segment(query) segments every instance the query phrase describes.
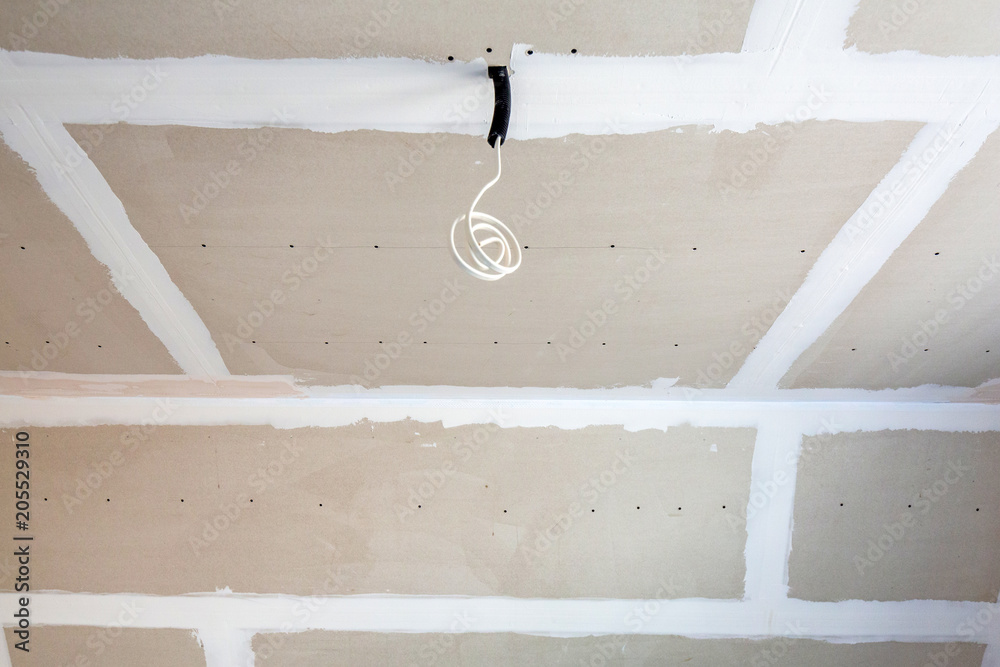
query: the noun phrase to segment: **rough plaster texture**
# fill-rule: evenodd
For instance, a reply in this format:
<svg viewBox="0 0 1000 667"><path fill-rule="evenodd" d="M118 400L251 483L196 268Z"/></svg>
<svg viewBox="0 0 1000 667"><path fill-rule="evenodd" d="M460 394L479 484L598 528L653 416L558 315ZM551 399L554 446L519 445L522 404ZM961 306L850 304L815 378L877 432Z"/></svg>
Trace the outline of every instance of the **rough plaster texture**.
<svg viewBox="0 0 1000 667"><path fill-rule="evenodd" d="M235 592L307 594L364 593L504 595L523 597L686 597L739 598L743 593L745 528L740 518L748 502L753 429L676 427L665 431L628 432L618 426L580 429L468 427L444 429L437 424L363 422L346 428L279 430L267 427L84 427L31 429L36 567L44 576L38 585L47 590L176 594L230 588ZM12 466L13 456L7 448L3 468ZM13 512L11 494L0 510ZM4 591L13 585L8 575L1 581Z"/></svg>
<svg viewBox="0 0 1000 667"><path fill-rule="evenodd" d="M1000 591L1000 492L1000 433L949 433L933 431L902 430L836 434L805 439L797 479L789 581L791 597L820 601L938 599L995 602Z"/></svg>
<svg viewBox="0 0 1000 667"><path fill-rule="evenodd" d="M504 176L479 207L512 224L526 249L522 268L499 283L481 283L462 274L446 248L449 225L496 169L491 151L483 139L454 135L414 135L368 132L325 134L297 130L116 126L86 144L134 223L207 325L231 373L293 374L310 383L592 387L647 384L661 377L680 377L680 383L724 387L835 234L899 157L919 126L909 123L810 122L761 128L745 134L696 127L639 135L508 142ZM96 128L73 126L70 132L80 141Z"/></svg>

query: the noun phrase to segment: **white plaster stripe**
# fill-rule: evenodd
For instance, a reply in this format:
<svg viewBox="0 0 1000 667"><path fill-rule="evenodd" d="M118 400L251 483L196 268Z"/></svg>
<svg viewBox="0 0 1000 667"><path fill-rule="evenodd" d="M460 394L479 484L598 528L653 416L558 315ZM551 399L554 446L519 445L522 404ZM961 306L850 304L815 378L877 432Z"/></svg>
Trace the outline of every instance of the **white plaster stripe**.
<svg viewBox="0 0 1000 667"><path fill-rule="evenodd" d="M186 374L195 377L223 377L229 373L206 327L191 305L172 281L157 257L132 226L122 205L98 169L86 156L61 124L43 120L32 110L8 101L0 118L0 133L5 141L35 172L42 189L79 231L96 259L109 268L115 287L136 310ZM77 156L78 163L70 169L65 160L66 155Z"/></svg>
<svg viewBox="0 0 1000 667"><path fill-rule="evenodd" d="M0 667L11 667L12 664L5 633L0 632Z"/></svg>
<svg viewBox="0 0 1000 667"><path fill-rule="evenodd" d="M774 401L707 400L703 401L616 399L618 400L477 398L459 395L447 396L376 398L294 398L270 399L111 397L0 398L0 428L97 425L101 424L144 425L271 425L277 428L326 427L349 425L365 419L377 422L393 422L408 419L429 423L441 421L445 427L498 422L503 427L549 427L577 429L593 425L622 425L626 430L661 429L688 424L698 427L760 427L772 418L805 435L891 429L916 429L958 432L1000 431L1000 406L970 403Z"/></svg>
<svg viewBox="0 0 1000 667"><path fill-rule="evenodd" d="M854 642L891 641L985 641L984 631L964 630L977 612L997 606L985 603L915 600L900 602L849 601L833 603L811 602L789 599L768 604L723 600L694 599L660 600L647 607L646 620L637 627L634 620L648 600L526 599L496 597L403 596L384 595L328 597L304 597L273 595L200 594L173 596L39 592L32 597L32 611L36 624L113 626L123 607L139 610L131 627L196 629L217 627L218 619L226 618L228 628L244 631L300 631L310 629L394 632L456 632L456 617L468 616L476 632L511 632L551 636L579 636L613 634L677 635L702 638L787 636L789 626L803 629L799 637ZM10 619L16 603L14 593L0 594L0 615Z"/></svg>
<svg viewBox="0 0 1000 667"><path fill-rule="evenodd" d="M811 51L815 52L842 51L850 18L856 10L859 0L758 0L754 3L743 45L742 52L770 52L776 62L785 52Z"/></svg>
<svg viewBox="0 0 1000 667"><path fill-rule="evenodd" d="M253 632L232 627L224 616L211 621L209 625L198 627L196 634L205 652L206 667L253 667L255 661L251 643Z"/></svg>
<svg viewBox="0 0 1000 667"><path fill-rule="evenodd" d="M745 548L746 568L745 599L752 601L774 601L786 598L788 591L788 559L791 547L792 522L798 455L802 435L781 418L768 418L758 428L752 463L750 491L746 516L747 539Z"/></svg>
<svg viewBox="0 0 1000 667"><path fill-rule="evenodd" d="M364 399L374 404L380 399L448 398L493 401L500 400L563 400L570 399L596 401L629 399L696 403L718 401L832 402L849 403L931 403L964 402L998 403L992 389L1000 386L1000 379L975 388L926 385L910 388L874 390L840 388L755 391L752 395L738 393L728 389L675 387L676 378L655 380L650 387L629 387L590 389L527 387L509 388L441 386L414 386L396 385L367 390L360 387L297 385L293 376L255 375L235 375L210 381L191 378L181 375L72 374L41 371L26 377L18 371L0 371L0 396L45 397L121 397L141 395L159 397L202 397L236 399L263 398L287 398L344 399L348 397Z"/></svg>
<svg viewBox="0 0 1000 667"><path fill-rule="evenodd" d="M774 56L767 52L643 58L565 56L537 53L529 57L517 46L512 55L513 106L509 138L517 140L584 134L639 133L695 124L744 132L760 123L777 124L791 117L860 122L902 120L943 123L980 96L985 118L1000 119L1000 57L939 57L908 53L874 55L855 52L786 53L779 68L767 77ZM482 62L433 64L400 59L259 61L213 56L176 60L90 60L50 54L0 51L0 97L44 110L63 123L177 124L212 127L294 126L327 132L367 129L408 132L448 132L485 136L492 108L492 92ZM163 70L156 91L126 111L120 99L147 77L151 68ZM815 109L803 105L818 90L828 98Z"/></svg>
<svg viewBox="0 0 1000 667"><path fill-rule="evenodd" d="M956 174L971 161L987 138L997 127L997 121L983 121L978 109L953 125L929 125L920 131L902 158L849 220L819 258L784 310L747 358L726 388L747 393L776 387L798 357L822 335L868 283L941 197Z"/></svg>

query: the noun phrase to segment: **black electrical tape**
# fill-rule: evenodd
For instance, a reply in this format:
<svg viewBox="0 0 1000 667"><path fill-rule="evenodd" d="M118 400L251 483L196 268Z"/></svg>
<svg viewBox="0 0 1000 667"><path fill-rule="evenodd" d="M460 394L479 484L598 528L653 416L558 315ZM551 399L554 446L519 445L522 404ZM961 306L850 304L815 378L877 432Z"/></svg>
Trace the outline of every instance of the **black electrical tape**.
<svg viewBox="0 0 1000 667"><path fill-rule="evenodd" d="M501 146L504 143L508 128L511 109L511 92L507 66L488 66L489 77L494 81L495 103L493 117L488 137L488 143L494 148L499 137Z"/></svg>

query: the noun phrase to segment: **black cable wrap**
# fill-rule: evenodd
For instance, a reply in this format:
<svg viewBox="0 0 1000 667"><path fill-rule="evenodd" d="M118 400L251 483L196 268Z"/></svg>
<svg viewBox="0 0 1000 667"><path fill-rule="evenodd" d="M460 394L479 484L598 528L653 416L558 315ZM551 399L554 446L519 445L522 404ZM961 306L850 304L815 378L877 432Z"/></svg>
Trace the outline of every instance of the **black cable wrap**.
<svg viewBox="0 0 1000 667"><path fill-rule="evenodd" d="M498 137L502 146L505 141L511 112L511 92L508 71L506 66L488 66L489 77L494 83L495 101L493 117L488 137L488 141L491 147L495 147Z"/></svg>

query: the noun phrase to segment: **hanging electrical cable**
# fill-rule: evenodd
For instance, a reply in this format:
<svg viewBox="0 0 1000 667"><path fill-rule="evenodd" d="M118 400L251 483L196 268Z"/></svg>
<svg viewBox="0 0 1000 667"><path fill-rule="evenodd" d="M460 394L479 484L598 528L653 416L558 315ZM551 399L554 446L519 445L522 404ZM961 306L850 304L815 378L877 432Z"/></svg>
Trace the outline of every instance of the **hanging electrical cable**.
<svg viewBox="0 0 1000 667"><path fill-rule="evenodd" d="M495 99L494 114L488 138L489 144L497 150L497 175L483 187L473 201L467 213L460 216L454 221L451 230L451 249L456 260L467 273L479 279L493 281L511 273L520 266L521 258L520 247L512 231L501 221L493 216L474 210L483 194L499 180L502 170L500 149L505 140L509 122L511 99L508 73L506 66L490 66L487 71L494 83ZM468 261L459 251L455 236L457 228L463 223L465 244L472 262ZM495 245L493 257L483 249Z"/></svg>

